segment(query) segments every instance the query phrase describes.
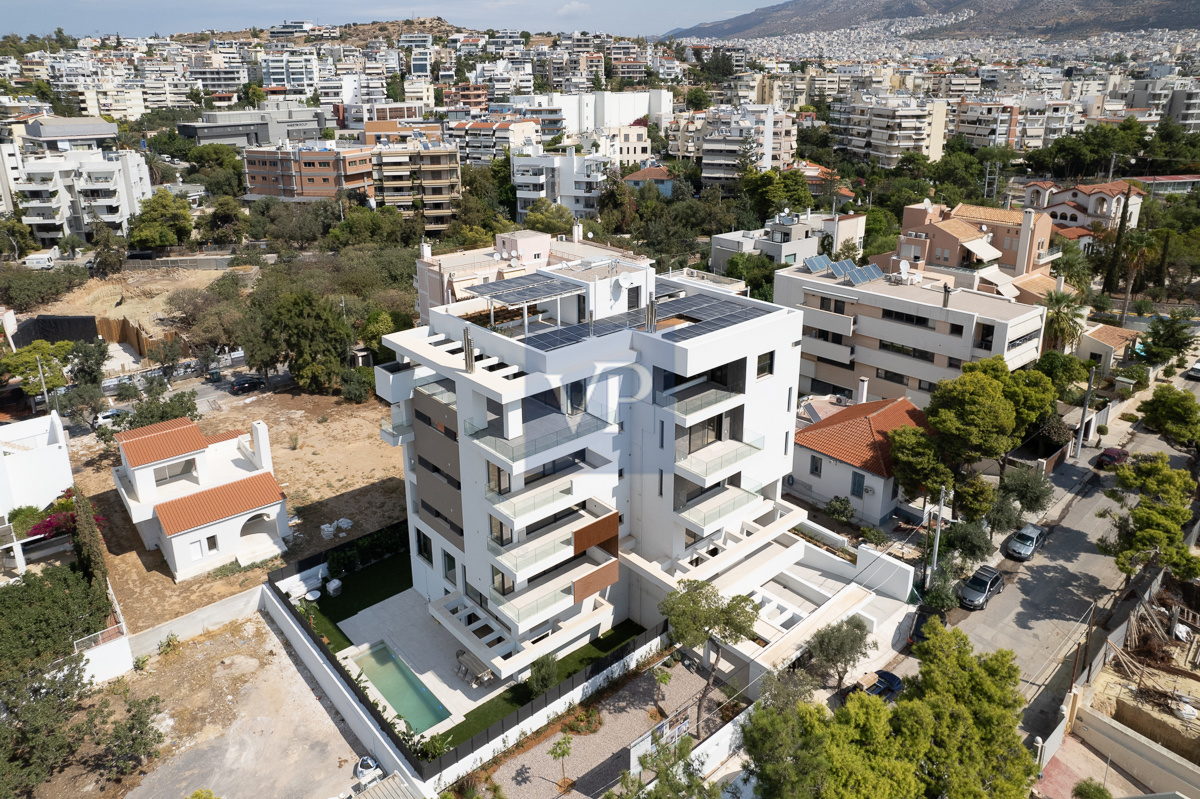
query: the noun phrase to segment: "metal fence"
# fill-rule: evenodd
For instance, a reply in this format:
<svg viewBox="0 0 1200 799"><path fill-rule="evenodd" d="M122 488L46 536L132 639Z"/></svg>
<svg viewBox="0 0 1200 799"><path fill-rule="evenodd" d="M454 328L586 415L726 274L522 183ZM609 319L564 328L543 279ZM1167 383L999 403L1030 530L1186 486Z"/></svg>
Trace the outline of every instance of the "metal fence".
<svg viewBox="0 0 1200 799"><path fill-rule="evenodd" d="M105 629L79 639L74 642L75 654L89 650L95 647L118 639L128 633L117 601L111 587L111 583L106 577L106 589L112 608L110 616L116 622Z"/></svg>

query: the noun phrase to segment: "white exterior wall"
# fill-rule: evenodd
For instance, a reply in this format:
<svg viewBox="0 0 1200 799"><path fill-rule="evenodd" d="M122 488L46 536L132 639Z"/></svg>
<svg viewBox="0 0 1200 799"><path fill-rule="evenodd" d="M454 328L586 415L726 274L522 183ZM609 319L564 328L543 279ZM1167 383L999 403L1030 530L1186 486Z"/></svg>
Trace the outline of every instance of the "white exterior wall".
<svg viewBox="0 0 1200 799"><path fill-rule="evenodd" d="M270 507L244 514L171 536L162 538L162 551L177 581L189 579L236 560L243 528L247 521L259 516L265 516L274 524L277 535L282 538L288 533L286 503L282 501ZM206 544L206 539L212 536L217 537L217 549L209 553Z"/></svg>
<svg viewBox="0 0 1200 799"><path fill-rule="evenodd" d="M7 516L13 508L30 504L42 510L73 484L67 437L57 412L53 411L47 416L6 425L0 431L0 512Z"/></svg>
<svg viewBox="0 0 1200 799"><path fill-rule="evenodd" d="M891 495L894 479L886 478L801 446L796 446L789 490L801 497L822 506L837 495L848 498L859 521L864 524L879 525L890 515L898 503ZM851 493L852 475L856 472L864 476L864 492L862 497L856 497ZM821 472L819 476L810 473L811 460L814 456L821 459Z"/></svg>

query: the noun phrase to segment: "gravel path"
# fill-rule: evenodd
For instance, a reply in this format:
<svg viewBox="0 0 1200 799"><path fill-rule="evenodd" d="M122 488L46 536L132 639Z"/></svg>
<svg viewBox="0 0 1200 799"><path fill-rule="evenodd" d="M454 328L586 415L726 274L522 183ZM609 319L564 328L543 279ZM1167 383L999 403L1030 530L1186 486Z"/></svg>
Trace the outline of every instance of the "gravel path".
<svg viewBox="0 0 1200 799"><path fill-rule="evenodd" d="M622 771L629 768L629 744L654 726L648 714L654 706L655 682L648 671L599 704L603 725L595 735L574 735L571 754L565 761L567 776L577 780L574 794L598 798L615 785ZM524 799L555 799L559 796L556 785L563 772L562 765L550 758L549 749L558 737L553 737L501 765L493 777L508 796ZM672 679L665 691L664 709L669 713L678 709L703 687L704 679L678 663L671 669Z"/></svg>

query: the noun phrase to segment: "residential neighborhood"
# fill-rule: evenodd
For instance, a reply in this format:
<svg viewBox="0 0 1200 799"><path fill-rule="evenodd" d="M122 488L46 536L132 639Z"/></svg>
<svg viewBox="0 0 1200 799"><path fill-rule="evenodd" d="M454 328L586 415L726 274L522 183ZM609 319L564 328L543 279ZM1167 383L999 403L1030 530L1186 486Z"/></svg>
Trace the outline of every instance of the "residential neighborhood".
<svg viewBox="0 0 1200 799"><path fill-rule="evenodd" d="M868 0L851 8L798 0L767 8L632 8L476 6L387 21L300 3L274 22L257 9L200 8L178 15L70 0L54 15L14 8L0 54L0 795L18 797L451 799L900 797L1200 797L1200 18L1186 2L1073 9L973 3L926 15Z"/></svg>

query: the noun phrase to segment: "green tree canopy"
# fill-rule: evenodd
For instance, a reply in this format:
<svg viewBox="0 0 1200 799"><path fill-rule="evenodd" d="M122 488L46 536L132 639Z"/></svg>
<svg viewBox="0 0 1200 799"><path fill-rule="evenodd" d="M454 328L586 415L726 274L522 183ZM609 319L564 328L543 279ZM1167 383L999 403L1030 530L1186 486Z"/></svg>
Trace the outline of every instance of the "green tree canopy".
<svg viewBox="0 0 1200 799"><path fill-rule="evenodd" d="M1186 446L1195 446L1200 440L1200 405L1192 391L1177 389L1170 385L1160 385L1155 388L1151 398L1140 403L1137 410L1143 417L1143 424Z"/></svg>
<svg viewBox="0 0 1200 799"><path fill-rule="evenodd" d="M837 689L842 689L847 673L872 650L877 648L877 644L869 639L869 631L867 625L859 616L855 615L824 627L814 632L808 644L808 649L813 658L812 665L815 670L831 673L837 678Z"/></svg>
<svg viewBox="0 0 1200 799"><path fill-rule="evenodd" d="M0 361L0 367L7 374L20 379L22 391L30 397L40 394L43 388L43 378L46 391L52 392L67 385L63 370L73 345L68 341L51 344L43 340L35 340L27 346L5 356ZM41 369L39 374L39 360Z"/></svg>
<svg viewBox="0 0 1200 799"><path fill-rule="evenodd" d="M98 385L102 382L104 375L104 365L109 358L109 348L107 342L99 338L90 341L84 340L73 342L67 356L71 371L72 378L76 383Z"/></svg>
<svg viewBox="0 0 1200 799"><path fill-rule="evenodd" d="M160 189L151 197L142 202L140 213L132 220L129 240L135 247L151 249L178 245L190 239L192 228L190 208L186 197L177 197L165 189Z"/></svg>
<svg viewBox="0 0 1200 799"><path fill-rule="evenodd" d="M575 223L575 217L568 208L552 202L545 198L538 198L528 209L525 219L525 225L528 229L535 230L553 235L569 233Z"/></svg>
<svg viewBox="0 0 1200 799"><path fill-rule="evenodd" d="M1145 564L1157 564L1169 569L1179 580L1190 580L1200 575L1200 559L1193 555L1185 541L1183 527L1191 518L1191 500L1196 490L1196 483L1185 470L1171 469L1166 453L1156 453L1152 455L1137 455L1130 461L1116 468L1117 490L1105 493L1118 502L1121 510L1111 515L1112 532L1098 540L1097 547L1102 554L1113 556L1119 569L1127 575L1134 576Z"/></svg>

